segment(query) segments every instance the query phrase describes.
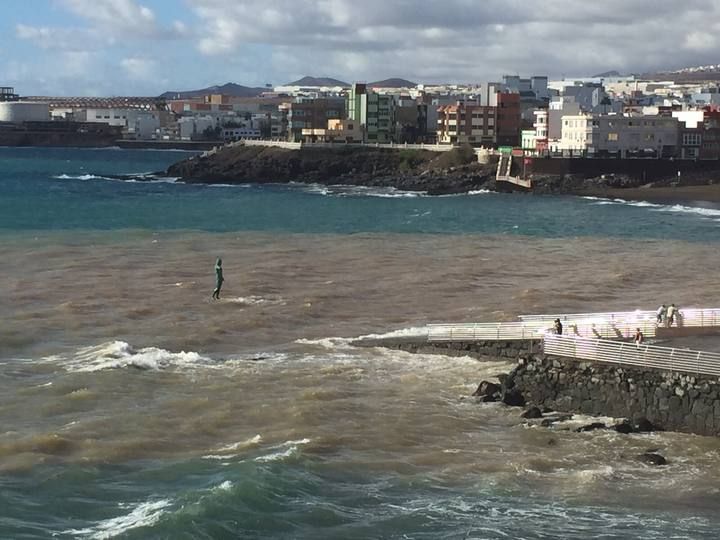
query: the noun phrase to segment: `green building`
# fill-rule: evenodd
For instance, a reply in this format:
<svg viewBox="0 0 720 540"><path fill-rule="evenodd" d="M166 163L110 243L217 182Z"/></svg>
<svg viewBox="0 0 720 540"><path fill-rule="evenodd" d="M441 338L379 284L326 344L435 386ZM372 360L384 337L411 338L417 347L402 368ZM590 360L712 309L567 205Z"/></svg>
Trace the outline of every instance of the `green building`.
<svg viewBox="0 0 720 540"><path fill-rule="evenodd" d="M362 126L364 142L373 143L384 143L393 142L395 138L395 96L379 94L368 89L366 84L356 83L352 87L346 99L346 115L348 119L357 122Z"/></svg>

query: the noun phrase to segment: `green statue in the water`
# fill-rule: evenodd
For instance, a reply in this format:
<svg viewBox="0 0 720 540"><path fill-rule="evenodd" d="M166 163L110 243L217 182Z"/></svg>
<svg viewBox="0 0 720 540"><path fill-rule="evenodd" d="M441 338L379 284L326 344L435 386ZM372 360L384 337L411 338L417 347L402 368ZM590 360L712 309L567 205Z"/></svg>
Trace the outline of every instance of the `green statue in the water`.
<svg viewBox="0 0 720 540"><path fill-rule="evenodd" d="M216 285L214 290L212 294L212 299L220 299L220 291L224 280L222 266L222 259L218 257L216 263L215 267L216 279Z"/></svg>

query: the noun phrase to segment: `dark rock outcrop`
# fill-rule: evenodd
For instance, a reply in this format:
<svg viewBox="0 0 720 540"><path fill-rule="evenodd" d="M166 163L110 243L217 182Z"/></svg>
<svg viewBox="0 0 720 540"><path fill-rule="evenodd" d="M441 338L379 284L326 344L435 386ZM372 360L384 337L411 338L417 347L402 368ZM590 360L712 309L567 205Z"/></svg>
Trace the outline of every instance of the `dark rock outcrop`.
<svg viewBox="0 0 720 540"><path fill-rule="evenodd" d="M533 406L524 411L521 415L522 418L529 419L535 419L543 417L542 413L538 407Z"/></svg>
<svg viewBox="0 0 720 540"><path fill-rule="evenodd" d="M646 452L637 456L638 460L649 465L658 466L663 466L667 464L666 458L659 454L650 452Z"/></svg>
<svg viewBox="0 0 720 540"><path fill-rule="evenodd" d="M463 193L480 188L494 178L495 165L478 164L473 148L463 147L441 153L423 150L388 149L339 145L335 148L306 148L295 150L272 147L239 145L224 148L210 155L194 157L172 165L165 173L170 177L176 177L187 183L287 183L291 182L378 187L393 187L401 190L426 192L432 195Z"/></svg>

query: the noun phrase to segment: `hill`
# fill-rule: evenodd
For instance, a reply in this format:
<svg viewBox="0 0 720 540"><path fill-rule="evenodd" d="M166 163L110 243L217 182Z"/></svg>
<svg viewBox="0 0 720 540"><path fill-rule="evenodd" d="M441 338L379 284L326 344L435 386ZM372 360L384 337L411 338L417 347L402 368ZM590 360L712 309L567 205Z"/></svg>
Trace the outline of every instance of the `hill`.
<svg viewBox="0 0 720 540"><path fill-rule="evenodd" d="M255 97L268 90L268 88L248 87L233 83L227 83L223 85L217 85L197 90L181 91L169 91L162 94L158 97L166 99L187 99L204 96L210 94L220 94L238 97Z"/></svg>
<svg viewBox="0 0 720 540"><path fill-rule="evenodd" d="M384 80L380 81L373 82L368 84L369 87L380 88L413 88L417 86L417 83L407 80L400 78L389 78Z"/></svg>
<svg viewBox="0 0 720 540"><path fill-rule="evenodd" d="M333 78L325 77L318 77L306 76L298 80L288 83L283 86L295 86L318 87L349 87L350 84Z"/></svg>
<svg viewBox="0 0 720 540"><path fill-rule="evenodd" d="M611 71L604 72L599 74L593 75L592 78L611 78L622 77L621 73L615 70L611 70Z"/></svg>

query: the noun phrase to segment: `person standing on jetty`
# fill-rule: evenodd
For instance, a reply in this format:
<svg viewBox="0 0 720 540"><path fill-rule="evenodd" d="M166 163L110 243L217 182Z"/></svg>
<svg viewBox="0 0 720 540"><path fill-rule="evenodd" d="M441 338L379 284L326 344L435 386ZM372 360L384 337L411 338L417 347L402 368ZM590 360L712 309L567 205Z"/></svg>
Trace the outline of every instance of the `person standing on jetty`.
<svg viewBox="0 0 720 540"><path fill-rule="evenodd" d="M662 324L666 316L667 310L667 308L665 304L663 304L658 308L657 313L657 323L658 325Z"/></svg>
<svg viewBox="0 0 720 540"><path fill-rule="evenodd" d="M224 280L222 266L222 258L218 257L215 264L216 284L215 288L212 294L212 298L219 300L220 298L220 291Z"/></svg>
<svg viewBox="0 0 720 540"><path fill-rule="evenodd" d="M563 326L559 318L556 318L554 322L554 330L555 334L560 335L562 335L563 331Z"/></svg>
<svg viewBox="0 0 720 540"><path fill-rule="evenodd" d="M675 319L676 313L676 309L675 304L671 304L667 309L667 313L666 317L667 323L667 327L673 326L672 325Z"/></svg>

